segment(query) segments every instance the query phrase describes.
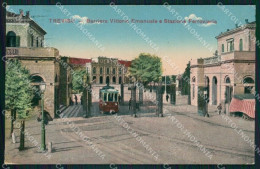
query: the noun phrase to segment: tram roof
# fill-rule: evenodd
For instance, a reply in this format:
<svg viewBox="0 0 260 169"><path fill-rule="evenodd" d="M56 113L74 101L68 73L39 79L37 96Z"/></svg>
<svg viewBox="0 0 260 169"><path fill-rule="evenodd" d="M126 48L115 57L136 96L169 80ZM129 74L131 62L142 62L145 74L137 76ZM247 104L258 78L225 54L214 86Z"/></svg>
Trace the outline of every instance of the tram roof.
<svg viewBox="0 0 260 169"><path fill-rule="evenodd" d="M105 92L114 93L118 93L118 90L114 89L101 89L101 92Z"/></svg>

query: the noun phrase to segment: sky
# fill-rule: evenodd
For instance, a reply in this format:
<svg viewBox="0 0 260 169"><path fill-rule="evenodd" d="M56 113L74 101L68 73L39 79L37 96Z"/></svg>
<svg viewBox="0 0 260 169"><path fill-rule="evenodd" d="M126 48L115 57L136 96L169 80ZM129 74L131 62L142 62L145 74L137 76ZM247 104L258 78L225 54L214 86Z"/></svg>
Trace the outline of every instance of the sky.
<svg viewBox="0 0 260 169"><path fill-rule="evenodd" d="M255 21L255 10L254 6L244 5L228 5L224 6L210 5L195 6L189 5L173 5L167 8L162 5L143 5L139 6L133 5L116 6L102 5L97 6L93 5L66 5L62 6L50 5L12 5L7 9L19 13L19 9L23 9L24 13L29 10L31 18L43 28L47 33L45 36L46 45L57 48L62 56L67 56L79 58L95 58L99 56L103 56L127 60L131 60L137 57L141 53L148 53L161 57L163 64L163 75L170 75L183 73L187 64L191 59L211 57L217 48L217 41L215 37L226 30L235 28L235 20L245 23L245 18L250 21ZM157 23L134 23L139 30L137 31L132 28L130 24L126 23L111 23L109 19L123 19L124 15L128 17L131 24L131 19L142 20L157 20ZM164 19L177 20L177 18L189 22L189 19L206 21L208 20L217 22L208 24L196 23L189 23L193 31L187 29L184 24L178 23L164 23ZM54 23L53 19L68 19L73 18L76 23ZM79 29L76 24L77 24L83 27L90 34L94 37L98 44L93 43L93 39L90 38ZM98 20L107 20L109 23L87 23L85 19ZM203 46L201 42L194 35L194 31L206 42L207 47ZM140 34L140 31L156 46L149 44ZM224 7L228 12L223 12ZM158 23L160 19L163 23Z"/></svg>

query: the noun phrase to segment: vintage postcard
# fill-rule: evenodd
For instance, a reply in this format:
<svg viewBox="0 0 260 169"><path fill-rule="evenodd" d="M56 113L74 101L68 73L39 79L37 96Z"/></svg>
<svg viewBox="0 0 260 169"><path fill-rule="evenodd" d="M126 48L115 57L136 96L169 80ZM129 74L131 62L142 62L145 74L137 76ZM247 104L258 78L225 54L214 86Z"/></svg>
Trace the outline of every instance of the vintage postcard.
<svg viewBox="0 0 260 169"><path fill-rule="evenodd" d="M255 143L255 105L259 100L259 95L255 89L255 80L256 48L259 48L259 41L256 41L256 11L254 5L227 5L220 3L213 5L172 5L166 2L159 5L118 5L113 2L106 5L66 5L59 2L53 5L10 5L3 3L2 8L6 10L5 20L6 24L6 54L2 58L5 63L5 111L1 112L5 119L5 165L16 164L54 164L59 169L64 164L107 164L112 168L117 168L118 164L163 164L163 168L168 168L169 164L213 164L221 168L225 164L255 164L255 154L259 155L260 149Z"/></svg>

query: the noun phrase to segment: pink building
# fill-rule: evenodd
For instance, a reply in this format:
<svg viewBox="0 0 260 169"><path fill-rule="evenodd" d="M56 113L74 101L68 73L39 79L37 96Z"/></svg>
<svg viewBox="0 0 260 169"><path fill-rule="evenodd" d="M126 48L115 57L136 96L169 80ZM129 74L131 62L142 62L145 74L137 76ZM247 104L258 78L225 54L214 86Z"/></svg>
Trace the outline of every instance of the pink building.
<svg viewBox="0 0 260 169"><path fill-rule="evenodd" d="M190 75L191 93L191 104L198 106L198 99L199 95L207 94L209 100L209 104L214 105L225 102L228 98L229 95L243 94L250 93L255 94L254 88L255 76L255 35L256 23L254 22L249 23L246 19L246 24L239 27L236 24L236 28L232 29L220 34L216 37L218 44L218 49L213 57L203 58L191 60L191 71ZM204 91L207 86L206 93Z"/></svg>

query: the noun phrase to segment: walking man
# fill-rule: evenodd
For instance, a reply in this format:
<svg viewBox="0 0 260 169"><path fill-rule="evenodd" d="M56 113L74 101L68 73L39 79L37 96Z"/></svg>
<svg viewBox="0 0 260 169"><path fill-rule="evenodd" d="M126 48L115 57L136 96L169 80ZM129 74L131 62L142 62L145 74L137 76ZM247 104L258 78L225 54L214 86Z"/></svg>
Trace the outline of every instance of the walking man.
<svg viewBox="0 0 260 169"><path fill-rule="evenodd" d="M168 102L169 96L167 93L166 98L167 103Z"/></svg>
<svg viewBox="0 0 260 169"><path fill-rule="evenodd" d="M222 110L222 104L221 103L217 106L218 112L219 116L220 115Z"/></svg>
<svg viewBox="0 0 260 169"><path fill-rule="evenodd" d="M133 98L130 98L129 103L129 111L131 109L132 99Z"/></svg>

